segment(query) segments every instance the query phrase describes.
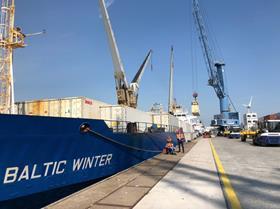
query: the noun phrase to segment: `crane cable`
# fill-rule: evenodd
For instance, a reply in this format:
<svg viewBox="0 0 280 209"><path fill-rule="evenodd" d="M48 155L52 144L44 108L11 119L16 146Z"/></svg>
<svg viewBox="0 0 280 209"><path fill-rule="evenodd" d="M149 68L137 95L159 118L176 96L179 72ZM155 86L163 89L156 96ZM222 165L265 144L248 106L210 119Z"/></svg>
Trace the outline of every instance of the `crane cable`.
<svg viewBox="0 0 280 209"><path fill-rule="evenodd" d="M214 61L218 61L217 58L221 58L221 60L218 60L224 62L223 57L223 53L215 35L213 27L211 24L211 21L208 20L210 19L208 16L206 11L203 6L204 5L200 5L200 11L202 15L203 18L204 16L204 20L205 24L204 23L205 29L208 35L207 36L210 46L209 46L213 56Z"/></svg>
<svg viewBox="0 0 280 209"><path fill-rule="evenodd" d="M152 72L153 70L153 52L154 54L153 50L151 55L150 62L150 68Z"/></svg>
<svg viewBox="0 0 280 209"><path fill-rule="evenodd" d="M231 105L232 105L235 112L237 112L237 111L234 104L231 99L229 95L225 95L229 98Z"/></svg>
<svg viewBox="0 0 280 209"><path fill-rule="evenodd" d="M195 45L193 44L198 42L193 40L197 40L193 37L195 37L194 32L195 34L195 26L192 20L193 17L192 12L192 4L190 0L190 19L189 17L191 30L190 38L191 56L191 60L192 78L192 90L193 92L197 92L198 90L198 78L197 61L197 55L196 46L193 46Z"/></svg>

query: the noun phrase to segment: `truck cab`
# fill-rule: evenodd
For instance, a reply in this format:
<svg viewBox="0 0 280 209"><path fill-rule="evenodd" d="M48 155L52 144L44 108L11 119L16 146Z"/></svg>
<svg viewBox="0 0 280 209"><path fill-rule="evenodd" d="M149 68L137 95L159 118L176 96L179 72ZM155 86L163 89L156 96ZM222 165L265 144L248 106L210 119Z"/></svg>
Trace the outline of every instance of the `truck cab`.
<svg viewBox="0 0 280 209"><path fill-rule="evenodd" d="M278 112L277 114L269 115L264 117L259 120L259 124L260 132L256 138L254 139L253 140L253 144L256 145L280 145L280 115Z"/></svg>

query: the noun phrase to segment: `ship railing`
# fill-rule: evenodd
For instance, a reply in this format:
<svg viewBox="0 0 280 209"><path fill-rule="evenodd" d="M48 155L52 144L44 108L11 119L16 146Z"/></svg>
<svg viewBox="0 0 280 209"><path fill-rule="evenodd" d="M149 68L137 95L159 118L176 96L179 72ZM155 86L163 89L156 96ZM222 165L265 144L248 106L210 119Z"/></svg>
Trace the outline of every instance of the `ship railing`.
<svg viewBox="0 0 280 209"><path fill-rule="evenodd" d="M169 132L174 132L179 128L176 126L169 125L163 124L159 124L144 122L134 122L126 121L108 120L104 120L108 127L115 133L150 133Z"/></svg>

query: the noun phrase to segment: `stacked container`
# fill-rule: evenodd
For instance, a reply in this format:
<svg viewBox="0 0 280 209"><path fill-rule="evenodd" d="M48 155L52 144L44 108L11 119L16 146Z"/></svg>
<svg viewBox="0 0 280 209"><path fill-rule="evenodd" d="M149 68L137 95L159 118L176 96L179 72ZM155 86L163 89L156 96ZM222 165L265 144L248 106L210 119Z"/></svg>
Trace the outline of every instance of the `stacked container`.
<svg viewBox="0 0 280 209"><path fill-rule="evenodd" d="M105 120L108 126L114 130L121 131L125 131L127 128L128 123L136 123L137 129L142 132L146 132L149 127L152 126L152 117L150 113L144 112L140 110L125 106L119 105L113 105L109 106L104 106L100 107L100 111L101 119Z"/></svg>
<svg viewBox="0 0 280 209"><path fill-rule="evenodd" d="M100 106L108 105L106 103L84 97L68 97L70 98L54 99L47 99L30 101L20 102L16 102L16 110L17 114L26 115L51 116L54 117L62 117L81 118L100 119Z"/></svg>
<svg viewBox="0 0 280 209"><path fill-rule="evenodd" d="M168 113L154 113L152 114L153 122L153 123L158 124L167 125L167 126L171 125L172 126L179 127L179 122L178 118L177 118L174 116Z"/></svg>

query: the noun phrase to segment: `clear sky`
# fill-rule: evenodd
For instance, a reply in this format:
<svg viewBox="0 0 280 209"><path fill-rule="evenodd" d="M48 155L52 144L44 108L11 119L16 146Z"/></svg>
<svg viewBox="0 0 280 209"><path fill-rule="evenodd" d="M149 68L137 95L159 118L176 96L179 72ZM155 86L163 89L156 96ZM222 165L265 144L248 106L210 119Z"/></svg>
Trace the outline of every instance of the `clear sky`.
<svg viewBox="0 0 280 209"><path fill-rule="evenodd" d="M24 49L16 50L14 57L15 93L17 101L45 98L56 98L72 96L84 96L114 104L116 100L115 86L112 61L108 43L98 6L98 0L50 0L46 1L30 0L16 0L16 25L21 27L25 33L36 32L46 28L48 34L30 38L26 41L29 46ZM147 69L140 84L139 101L139 108L146 111L156 102L162 103L167 108L170 46L174 45L175 55L175 79L174 94L178 102L190 110L193 90L198 90L202 118L207 124L213 115L219 112L219 103L213 89L207 86L207 73L196 32L193 28L193 21L191 13L191 0L109 0L114 3L108 8L109 13L128 80L131 81L147 53L149 49L153 49L153 70ZM207 17L213 37L218 41L226 67L229 93L236 107L243 114L246 109L241 105L249 102L250 96L254 96L252 109L262 115L280 111L279 85L280 71L280 0L237 0L233 1L215 0L200 0L200 4ZM194 75L191 71L196 71L197 83L193 84ZM197 63L194 68L192 63Z"/></svg>

